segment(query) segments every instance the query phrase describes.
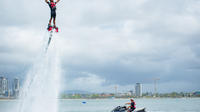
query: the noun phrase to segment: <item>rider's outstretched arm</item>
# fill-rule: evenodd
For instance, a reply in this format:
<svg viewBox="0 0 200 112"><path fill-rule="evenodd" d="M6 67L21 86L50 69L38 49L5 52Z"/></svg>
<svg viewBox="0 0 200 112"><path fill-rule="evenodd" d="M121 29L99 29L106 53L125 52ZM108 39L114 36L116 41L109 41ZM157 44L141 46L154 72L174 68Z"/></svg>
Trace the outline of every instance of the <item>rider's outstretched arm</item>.
<svg viewBox="0 0 200 112"><path fill-rule="evenodd" d="M57 4L60 0L57 0L56 3Z"/></svg>

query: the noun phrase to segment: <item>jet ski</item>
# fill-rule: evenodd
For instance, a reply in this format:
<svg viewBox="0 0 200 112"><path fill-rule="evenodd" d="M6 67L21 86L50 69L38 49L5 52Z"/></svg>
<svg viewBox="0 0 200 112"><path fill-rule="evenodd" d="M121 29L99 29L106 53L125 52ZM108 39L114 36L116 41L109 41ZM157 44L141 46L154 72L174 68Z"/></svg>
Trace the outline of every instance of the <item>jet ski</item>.
<svg viewBox="0 0 200 112"><path fill-rule="evenodd" d="M127 112L127 107L125 106L118 106L111 111L112 112ZM146 112L145 109L146 108L141 108L143 109L136 110L133 112Z"/></svg>

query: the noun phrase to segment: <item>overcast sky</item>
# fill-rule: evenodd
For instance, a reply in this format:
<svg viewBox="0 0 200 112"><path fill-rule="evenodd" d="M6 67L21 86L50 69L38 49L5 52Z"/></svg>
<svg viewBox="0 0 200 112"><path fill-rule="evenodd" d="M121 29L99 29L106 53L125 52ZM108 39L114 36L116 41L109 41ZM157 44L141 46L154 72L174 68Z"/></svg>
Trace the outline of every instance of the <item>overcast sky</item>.
<svg viewBox="0 0 200 112"><path fill-rule="evenodd" d="M121 92L134 89L135 83L139 82L143 84L143 91L153 91L153 79L159 78L158 85L158 92L184 91L189 92L200 90L200 1L198 0L61 0L57 7L57 26L61 29L57 36L59 42L58 46L60 57L62 73L62 88L70 90L75 89L96 92L114 92L114 87L116 84ZM16 77L23 78L34 62L35 58L39 55L41 47L41 42L44 37L49 18L49 6L42 0L3 0L0 5L0 14L1 18L0 25L0 74L9 78Z"/></svg>

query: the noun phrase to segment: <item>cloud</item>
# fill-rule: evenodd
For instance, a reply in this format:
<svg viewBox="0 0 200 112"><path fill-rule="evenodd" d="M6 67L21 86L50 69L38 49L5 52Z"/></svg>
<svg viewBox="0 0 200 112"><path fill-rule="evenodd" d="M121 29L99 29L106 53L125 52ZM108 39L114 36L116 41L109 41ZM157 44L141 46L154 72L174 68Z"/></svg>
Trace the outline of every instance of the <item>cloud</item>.
<svg viewBox="0 0 200 112"><path fill-rule="evenodd" d="M87 89L92 91L102 90L110 90L114 85L118 85L122 89L127 90L137 82L141 82L145 85L151 85L143 88L152 87L152 78L160 78L160 83L163 88L168 81L180 86L185 81L185 89L192 90L189 88L200 89L195 85L199 84L199 78L200 54L199 50L200 46L199 32L200 26L199 6L200 2L195 0L170 0L166 1L138 0L128 0L124 1L116 0L85 0L65 1L60 2L57 6L57 24L61 30L55 38L59 38L57 42L57 47L60 52L63 72L63 77L65 77L66 81L71 80L70 82L65 82L68 87L72 89L77 87ZM47 36L45 32L49 17L49 6L43 1L28 1L24 0L16 2L16 1L7 0L0 4L2 12L0 12L2 19L0 23L0 72L14 75L16 73L23 77L31 64L40 53ZM176 90L178 87L165 86L171 91ZM96 82L90 81L83 84L83 80L93 80Z"/></svg>
<svg viewBox="0 0 200 112"><path fill-rule="evenodd" d="M67 87L70 91L70 89L73 90L75 89L74 87L76 87L76 91L77 90L93 91L99 91L99 89L103 87L101 87L106 81L106 80L102 78L98 75L85 72L80 73L81 75L82 76L77 76L77 77L73 79L67 80Z"/></svg>

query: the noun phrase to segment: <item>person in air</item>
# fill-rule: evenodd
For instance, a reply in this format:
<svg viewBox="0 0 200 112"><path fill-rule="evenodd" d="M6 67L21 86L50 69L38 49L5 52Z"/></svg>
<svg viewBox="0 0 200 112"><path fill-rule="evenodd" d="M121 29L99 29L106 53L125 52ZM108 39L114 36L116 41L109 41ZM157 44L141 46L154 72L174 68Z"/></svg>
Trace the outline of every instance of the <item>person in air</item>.
<svg viewBox="0 0 200 112"><path fill-rule="evenodd" d="M136 105L133 99L130 99L131 103L125 103L131 106L128 107L128 111L126 112L131 112L135 110L136 109L135 105Z"/></svg>
<svg viewBox="0 0 200 112"><path fill-rule="evenodd" d="M54 0L45 0L45 1L49 6L51 11L51 15L48 26L48 31L51 31L53 27L54 28L56 29L56 32L58 32L58 27L56 27L56 21L55 23L56 17L56 4L61 0L57 0L55 3ZM52 18L53 19L53 23L54 25L52 28L51 24Z"/></svg>

